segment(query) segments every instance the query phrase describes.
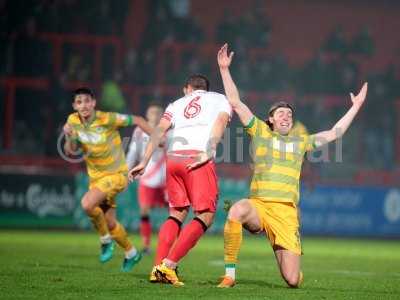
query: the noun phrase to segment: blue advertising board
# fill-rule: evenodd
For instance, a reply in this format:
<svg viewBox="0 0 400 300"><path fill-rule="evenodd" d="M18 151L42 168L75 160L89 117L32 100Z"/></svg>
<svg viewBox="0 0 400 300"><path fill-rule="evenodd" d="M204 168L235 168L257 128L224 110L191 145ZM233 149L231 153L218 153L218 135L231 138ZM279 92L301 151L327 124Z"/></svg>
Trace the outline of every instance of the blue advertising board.
<svg viewBox="0 0 400 300"><path fill-rule="evenodd" d="M329 235L342 236L364 236L387 237L400 237L400 189L396 188L366 187L318 187L312 190L303 189L300 202L302 226L302 230L303 234Z"/></svg>
<svg viewBox="0 0 400 300"><path fill-rule="evenodd" d="M391 238L400 238L400 187L344 187L318 186L313 189L302 189L300 205L301 217L301 231L305 235L357 236ZM12 175L2 178L0 188L0 227L59 228L57 227L87 229L92 228L90 222L80 205L80 200L87 190L88 180L86 174L81 173L74 176L48 176L40 175L33 177L28 177L24 175ZM226 202L234 202L247 197L249 184L247 180L235 180L227 178L219 178L220 196L215 221L209 232L222 232L227 214L224 208ZM137 202L137 183L135 180L126 191L118 196L118 212L119 220L130 230L136 231L139 225L140 217ZM168 216L167 208L157 208L152 211L151 217L155 232Z"/></svg>

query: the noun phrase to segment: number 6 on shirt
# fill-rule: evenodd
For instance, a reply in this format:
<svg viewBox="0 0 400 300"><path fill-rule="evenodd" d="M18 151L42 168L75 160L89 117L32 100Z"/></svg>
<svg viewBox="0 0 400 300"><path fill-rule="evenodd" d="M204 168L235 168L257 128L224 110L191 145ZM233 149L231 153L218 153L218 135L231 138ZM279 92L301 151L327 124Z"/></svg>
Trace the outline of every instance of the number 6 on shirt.
<svg viewBox="0 0 400 300"><path fill-rule="evenodd" d="M200 113L201 109L201 107L199 103L197 102L199 101L201 97L199 95L189 102L189 104L185 107L184 111L184 114L185 118L190 119L195 117Z"/></svg>

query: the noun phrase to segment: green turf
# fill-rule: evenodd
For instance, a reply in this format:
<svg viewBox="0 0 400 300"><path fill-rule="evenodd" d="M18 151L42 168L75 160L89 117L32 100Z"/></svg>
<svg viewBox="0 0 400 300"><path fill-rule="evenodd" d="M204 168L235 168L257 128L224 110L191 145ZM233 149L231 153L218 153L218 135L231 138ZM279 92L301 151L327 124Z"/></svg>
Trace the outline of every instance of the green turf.
<svg viewBox="0 0 400 300"><path fill-rule="evenodd" d="M98 248L96 235L87 233L50 232L0 231L0 299L177 299L345 299L400 299L400 242L392 241L317 239L305 238L303 243L305 254L303 258L303 268L305 275L305 282L302 288L296 290L287 288L278 273L272 252L265 239L261 237L245 236L240 258L237 287L226 291L215 288L218 277L223 274L223 240L221 236L207 236L197 246L181 263L179 270L186 287L177 288L167 285L151 284L146 281L152 264L152 257L145 257L139 265L130 273L119 272L122 261L122 251L118 250L112 261L104 265L100 264L97 259ZM137 235L134 240L139 243Z"/></svg>

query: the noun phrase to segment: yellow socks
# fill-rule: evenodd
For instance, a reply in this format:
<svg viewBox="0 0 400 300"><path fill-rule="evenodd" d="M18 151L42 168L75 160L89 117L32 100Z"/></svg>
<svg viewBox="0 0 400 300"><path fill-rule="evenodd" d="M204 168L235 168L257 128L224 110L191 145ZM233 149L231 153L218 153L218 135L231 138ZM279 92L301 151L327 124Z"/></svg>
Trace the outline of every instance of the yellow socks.
<svg viewBox="0 0 400 300"><path fill-rule="evenodd" d="M302 271L300 271L299 275L299 279L297 287L299 287L303 284L304 280L304 276Z"/></svg>
<svg viewBox="0 0 400 300"><path fill-rule="evenodd" d="M130 251L133 247L130 241L128 240L126 231L125 230L123 226L119 223L118 222L114 229L110 230L110 233L112 237L117 243L119 246L125 250L125 252Z"/></svg>
<svg viewBox="0 0 400 300"><path fill-rule="evenodd" d="M100 207L96 207L89 215L89 217L95 229L96 229L100 236L105 236L108 234L108 230L104 214L101 208Z"/></svg>
<svg viewBox="0 0 400 300"><path fill-rule="evenodd" d="M228 219L225 224L224 229L224 253L225 269L226 275L235 280L235 267L241 244L242 240L242 224L236 221Z"/></svg>

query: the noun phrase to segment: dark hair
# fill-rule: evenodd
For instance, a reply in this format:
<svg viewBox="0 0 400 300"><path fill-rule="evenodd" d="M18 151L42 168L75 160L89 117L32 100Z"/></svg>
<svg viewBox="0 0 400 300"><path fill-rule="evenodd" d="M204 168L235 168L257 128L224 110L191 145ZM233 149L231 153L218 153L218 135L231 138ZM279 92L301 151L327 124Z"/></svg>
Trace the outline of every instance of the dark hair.
<svg viewBox="0 0 400 300"><path fill-rule="evenodd" d="M199 74L194 74L189 77L185 85L186 87L190 85L194 90L204 90L209 91L210 84L208 79L204 76Z"/></svg>
<svg viewBox="0 0 400 300"><path fill-rule="evenodd" d="M89 88L85 87L81 87L77 89L74 92L73 96L73 100L74 100L76 96L81 95L88 95L92 97L93 99L94 97L94 93Z"/></svg>
<svg viewBox="0 0 400 300"><path fill-rule="evenodd" d="M272 117L275 111L279 108L289 108L292 112L292 114L294 114L294 110L293 106L288 103L284 101L278 101L280 102L275 102L275 103L271 105L270 109L269 109L267 118L265 122L269 126L272 131L273 129L273 124L269 121L269 117Z"/></svg>

